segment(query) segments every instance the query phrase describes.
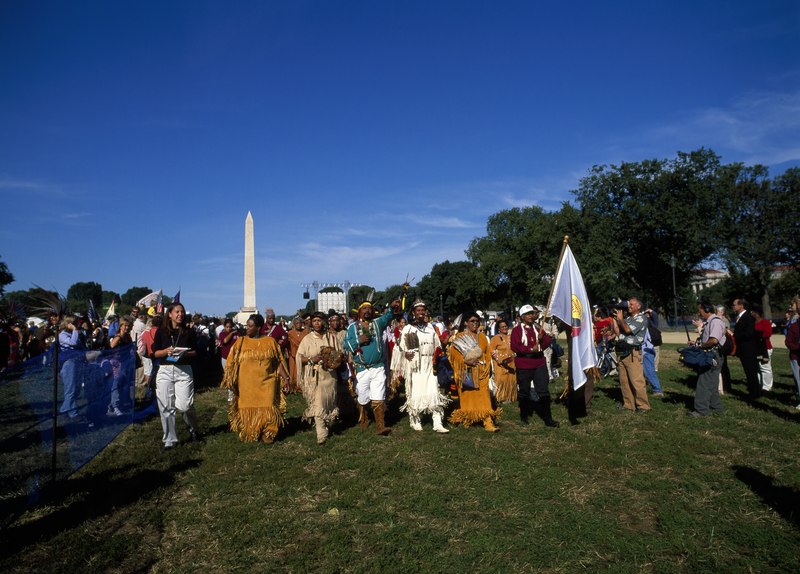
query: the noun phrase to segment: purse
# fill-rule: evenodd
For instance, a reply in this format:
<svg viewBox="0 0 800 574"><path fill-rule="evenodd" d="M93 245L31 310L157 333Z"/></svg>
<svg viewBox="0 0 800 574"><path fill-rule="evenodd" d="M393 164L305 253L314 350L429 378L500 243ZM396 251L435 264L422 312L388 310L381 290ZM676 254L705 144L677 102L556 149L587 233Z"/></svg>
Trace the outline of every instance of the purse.
<svg viewBox="0 0 800 574"><path fill-rule="evenodd" d="M479 387L475 382L470 371L468 370L465 377L463 382L462 382L461 386L463 390L475 390Z"/></svg>

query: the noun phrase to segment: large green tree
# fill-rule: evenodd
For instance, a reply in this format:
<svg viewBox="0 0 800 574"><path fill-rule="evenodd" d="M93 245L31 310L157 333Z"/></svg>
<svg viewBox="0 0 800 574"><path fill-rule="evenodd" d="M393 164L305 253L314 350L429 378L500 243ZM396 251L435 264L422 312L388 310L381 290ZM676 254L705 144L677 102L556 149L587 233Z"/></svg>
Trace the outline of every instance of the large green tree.
<svg viewBox="0 0 800 574"><path fill-rule="evenodd" d="M621 296L635 294L645 297L651 304L667 307L672 298L672 276L673 260L677 284L685 284L699 265L719 250L720 244L714 233L725 214L719 210L718 181L720 158L711 150L701 149L689 153L679 152L674 159L645 161L593 167L589 176L583 178L575 192L586 226L590 226L591 243L596 247L602 244L606 265L612 268L617 290ZM583 275L590 284L596 273L604 273L593 259ZM606 282L610 279L606 270Z"/></svg>
<svg viewBox="0 0 800 574"><path fill-rule="evenodd" d="M485 287L479 298L488 305L509 308L523 304L533 299L544 301L549 291L548 274L552 275L557 263L562 237L558 230L558 223L554 215L536 206L501 211L489 217L485 236L473 239L466 252L470 260L478 266Z"/></svg>
<svg viewBox="0 0 800 574"><path fill-rule="evenodd" d="M131 287L121 295L121 302L132 307L136 305L138 301L152 292L151 288L144 286L139 287Z"/></svg>
<svg viewBox="0 0 800 574"><path fill-rule="evenodd" d="M431 314L436 315L442 308L446 315L453 316L470 308L475 309L485 308L486 300L486 284L482 274L475 264L466 261L452 262L448 260L433 266L430 273L424 276L416 285L413 292L413 296L421 297L426 303Z"/></svg>
<svg viewBox="0 0 800 574"><path fill-rule="evenodd" d="M770 289L775 267L779 265L795 265L798 260L796 235L798 230L800 186L800 170L792 169L773 181L768 178L768 169L762 165L746 166L740 163L725 165L720 171L719 184L719 207L726 213L716 234L722 238L721 254L730 272L748 275L754 288L748 297L762 304L765 316L771 316Z"/></svg>
<svg viewBox="0 0 800 574"><path fill-rule="evenodd" d="M78 282L69 287L67 294L68 305L73 312L80 313L86 313L89 306L89 301L92 301L96 309L100 310L103 300L103 290L101 284L94 282Z"/></svg>

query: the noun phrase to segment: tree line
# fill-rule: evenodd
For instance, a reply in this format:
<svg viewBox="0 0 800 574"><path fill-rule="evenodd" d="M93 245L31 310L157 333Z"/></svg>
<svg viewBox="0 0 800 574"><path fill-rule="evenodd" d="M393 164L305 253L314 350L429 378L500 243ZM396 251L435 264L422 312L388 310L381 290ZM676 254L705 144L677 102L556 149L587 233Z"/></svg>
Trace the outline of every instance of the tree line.
<svg viewBox="0 0 800 574"><path fill-rule="evenodd" d="M717 302L727 302L737 295L762 304L768 317L773 303L779 316L800 288L798 265L800 229L800 168L791 168L773 179L764 165L724 164L714 151L704 148L689 152L678 152L674 158L593 166L572 193L575 202L566 201L558 211L546 211L537 206L503 210L488 217L485 235L474 238L466 248L464 261L437 263L408 294L424 298L433 312L454 315L467 308L509 310L529 302L546 303L565 235L581 268L591 302L600 304L628 296L639 296L650 306L674 314L673 273L679 314L694 313L695 294L690 290L690 281L700 268L726 268L730 276L704 294ZM402 285L393 285L375 293L375 301L386 304L401 291ZM372 287L351 288L351 301L356 301ZM776 267L789 269L776 280Z"/></svg>
<svg viewBox="0 0 800 574"><path fill-rule="evenodd" d="M465 249L466 260L438 262L408 293L407 298L423 297L434 314L454 315L467 308L509 310L529 302L546 303L565 235L569 236L571 248L581 268L591 302L601 304L615 297L639 296L649 305L672 314L674 277L680 314L694 312L695 295L690 291L690 281L700 268L725 268L730 276L704 293L715 302L726 302L737 295L762 304L766 316L781 314L800 286L800 273L797 268L800 251L800 168L794 167L771 179L764 165L726 164L710 149L702 148L689 152L679 152L672 158L593 166L558 211L547 211L537 206L503 210L488 217L485 235L473 239ZM66 294L73 310L85 313L90 299L99 312L116 300L121 313L151 291L148 287L132 287L121 295L104 289L95 282L75 283ZM404 290L399 283L374 292L373 302L385 305ZM374 287L364 285L350 288L351 307L363 301ZM7 297L25 304L36 298L36 289L7 293ZM0 260L0 292L14 277ZM311 299L301 312L312 309L316 302ZM779 266L786 272L776 278Z"/></svg>

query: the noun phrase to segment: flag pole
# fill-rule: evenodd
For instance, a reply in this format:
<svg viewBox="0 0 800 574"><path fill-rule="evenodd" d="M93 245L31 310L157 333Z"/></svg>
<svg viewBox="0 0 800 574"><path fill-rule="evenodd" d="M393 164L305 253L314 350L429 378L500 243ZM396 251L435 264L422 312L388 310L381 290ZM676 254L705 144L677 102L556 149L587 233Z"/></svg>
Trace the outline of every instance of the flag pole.
<svg viewBox="0 0 800 574"><path fill-rule="evenodd" d="M562 264L566 248L568 244L569 240L569 236L565 234L563 241L562 248L557 266L556 273L556 278L558 278L558 274ZM552 284L546 307L543 314L542 319L542 324L543 326L547 318L552 301L553 294L556 281L554 280Z"/></svg>

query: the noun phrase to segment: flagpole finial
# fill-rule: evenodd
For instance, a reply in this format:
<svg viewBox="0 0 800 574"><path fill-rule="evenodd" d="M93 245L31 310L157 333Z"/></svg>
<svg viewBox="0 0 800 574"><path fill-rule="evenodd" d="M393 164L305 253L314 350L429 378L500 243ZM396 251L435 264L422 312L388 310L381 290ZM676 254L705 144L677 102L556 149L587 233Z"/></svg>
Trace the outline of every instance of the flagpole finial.
<svg viewBox="0 0 800 574"><path fill-rule="evenodd" d="M567 235L565 235L563 240L564 244L567 244L569 240L569 236Z"/></svg>

